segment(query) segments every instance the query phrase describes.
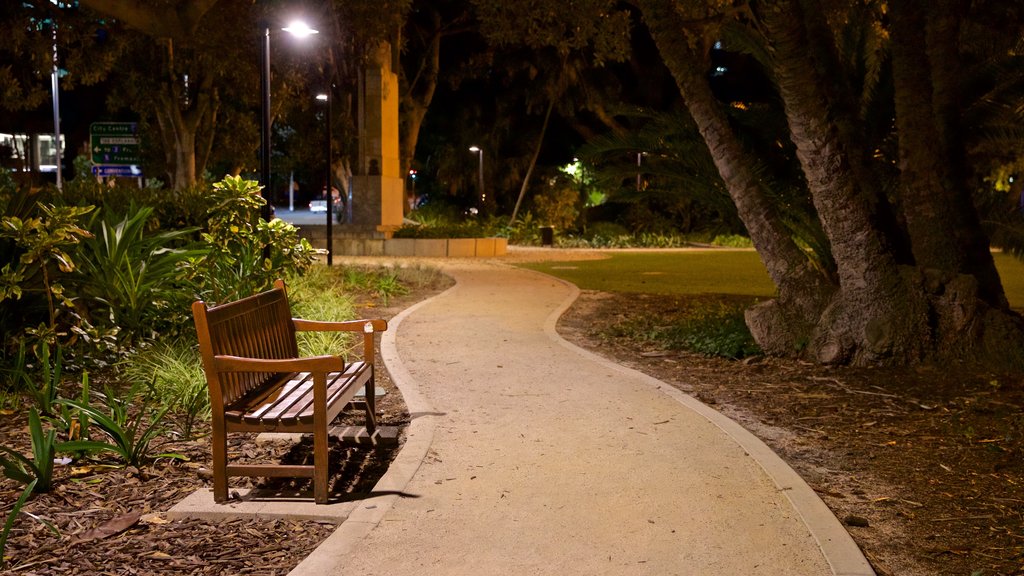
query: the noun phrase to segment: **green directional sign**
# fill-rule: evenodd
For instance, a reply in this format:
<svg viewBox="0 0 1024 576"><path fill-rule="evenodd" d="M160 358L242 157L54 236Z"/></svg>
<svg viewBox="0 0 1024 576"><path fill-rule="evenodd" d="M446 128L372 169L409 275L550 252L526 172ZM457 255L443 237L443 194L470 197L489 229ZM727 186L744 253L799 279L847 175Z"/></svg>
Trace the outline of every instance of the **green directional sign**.
<svg viewBox="0 0 1024 576"><path fill-rule="evenodd" d="M140 163L139 148L139 139L137 133L137 123L129 122L97 122L90 125L90 140L92 163L99 165L136 165Z"/></svg>

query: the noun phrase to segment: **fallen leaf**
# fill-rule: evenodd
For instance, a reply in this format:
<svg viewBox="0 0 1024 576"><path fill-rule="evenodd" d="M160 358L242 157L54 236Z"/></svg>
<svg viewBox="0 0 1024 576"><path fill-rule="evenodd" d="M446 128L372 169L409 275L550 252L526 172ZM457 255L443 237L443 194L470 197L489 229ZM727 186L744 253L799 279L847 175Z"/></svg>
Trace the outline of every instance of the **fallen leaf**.
<svg viewBox="0 0 1024 576"><path fill-rule="evenodd" d="M98 528L88 530L76 536L72 540L73 543L79 543L102 539L115 535L125 530L138 522L142 514L141 512L132 512L114 518Z"/></svg>

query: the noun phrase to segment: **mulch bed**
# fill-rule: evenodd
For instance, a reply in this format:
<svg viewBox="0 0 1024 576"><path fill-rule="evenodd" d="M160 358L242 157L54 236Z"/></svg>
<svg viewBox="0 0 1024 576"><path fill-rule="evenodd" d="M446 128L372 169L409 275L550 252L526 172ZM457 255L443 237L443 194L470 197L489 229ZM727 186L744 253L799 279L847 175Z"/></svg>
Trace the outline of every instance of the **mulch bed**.
<svg viewBox="0 0 1024 576"><path fill-rule="evenodd" d="M7 573L49 576L82 574L97 575L130 575L227 574L286 575L337 528L324 522L250 519L224 520L168 520L162 513L198 489L212 487L208 424L196 431L196 440L154 442L153 453L181 453L187 460L159 459L143 468L126 468L113 462L55 466L53 491L32 497L22 510L46 520L58 530L59 536L42 523L21 515L13 528L5 551ZM385 472L399 448L354 448L332 443L330 481L332 500L357 499L368 493ZM276 459L288 463L312 462L312 441L255 443L241 435L229 435L229 452L240 461ZM387 393L377 398L378 424L403 429L409 422L409 414L385 369L378 370L376 384ZM15 413L0 413L0 444L30 455L26 409ZM419 299L428 297L451 283L442 277L437 286L424 286L415 294L391 299L388 306L377 304L360 312L376 317L390 318ZM232 478L230 489L258 487L273 491L289 492L312 489L305 480ZM6 519L23 488L0 475L0 522ZM119 386L109 375L89 374L94 388L102 390L104 383ZM354 413L347 421L343 415L338 424L360 424L359 415ZM377 366L383 367L378 348ZM171 422L170 429L180 429Z"/></svg>

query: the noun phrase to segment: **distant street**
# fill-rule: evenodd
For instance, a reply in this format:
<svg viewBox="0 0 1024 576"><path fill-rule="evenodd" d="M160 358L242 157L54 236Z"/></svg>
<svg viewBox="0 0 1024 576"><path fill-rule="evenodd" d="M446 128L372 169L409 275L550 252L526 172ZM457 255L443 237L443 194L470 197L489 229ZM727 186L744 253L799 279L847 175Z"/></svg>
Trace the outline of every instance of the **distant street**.
<svg viewBox="0 0 1024 576"><path fill-rule="evenodd" d="M307 225L322 225L326 226L326 219L327 217L325 212L312 212L307 208L289 211L287 207L275 207L275 215L284 221L298 226Z"/></svg>

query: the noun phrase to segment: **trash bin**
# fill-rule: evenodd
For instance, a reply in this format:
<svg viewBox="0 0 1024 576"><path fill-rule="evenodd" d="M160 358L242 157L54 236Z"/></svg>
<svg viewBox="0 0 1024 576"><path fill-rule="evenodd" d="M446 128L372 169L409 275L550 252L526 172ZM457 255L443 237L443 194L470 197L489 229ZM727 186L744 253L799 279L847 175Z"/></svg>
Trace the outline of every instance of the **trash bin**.
<svg viewBox="0 0 1024 576"><path fill-rule="evenodd" d="M543 226L539 228L541 237L541 246L553 246L554 232L553 227L549 226Z"/></svg>

